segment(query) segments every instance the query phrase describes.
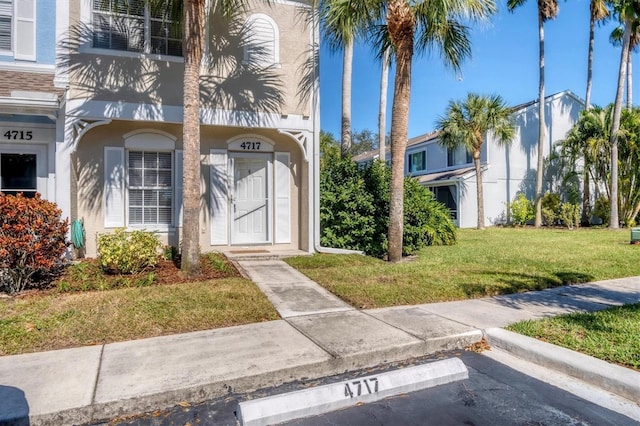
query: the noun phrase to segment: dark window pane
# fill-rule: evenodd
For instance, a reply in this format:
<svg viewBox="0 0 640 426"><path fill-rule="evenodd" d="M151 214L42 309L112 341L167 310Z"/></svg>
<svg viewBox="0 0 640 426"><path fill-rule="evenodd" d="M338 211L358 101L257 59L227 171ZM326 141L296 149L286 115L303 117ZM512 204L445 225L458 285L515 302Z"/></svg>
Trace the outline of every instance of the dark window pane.
<svg viewBox="0 0 640 426"><path fill-rule="evenodd" d="M36 191L37 187L37 170L36 168L37 162L35 154L1 154L0 167L0 172L1 178L0 189L5 190L32 191Z"/></svg>

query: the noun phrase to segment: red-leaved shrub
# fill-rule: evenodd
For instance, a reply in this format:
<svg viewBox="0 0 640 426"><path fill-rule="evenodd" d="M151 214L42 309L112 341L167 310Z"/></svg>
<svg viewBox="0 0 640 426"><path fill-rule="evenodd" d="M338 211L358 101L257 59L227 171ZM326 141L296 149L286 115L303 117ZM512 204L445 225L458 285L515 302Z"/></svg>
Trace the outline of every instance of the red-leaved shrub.
<svg viewBox="0 0 640 426"><path fill-rule="evenodd" d="M39 193L33 198L24 197L21 193L16 196L0 194L0 290L11 294L22 291L27 288L44 287L50 284L61 270L65 262L63 255L67 247L66 234L68 230L68 220L61 220L61 212L54 203L41 199Z"/></svg>

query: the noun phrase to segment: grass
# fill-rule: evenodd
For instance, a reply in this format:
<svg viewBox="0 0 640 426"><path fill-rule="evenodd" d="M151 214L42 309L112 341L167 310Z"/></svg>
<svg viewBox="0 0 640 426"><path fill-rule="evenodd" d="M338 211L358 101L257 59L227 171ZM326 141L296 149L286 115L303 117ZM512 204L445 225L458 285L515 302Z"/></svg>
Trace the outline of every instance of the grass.
<svg viewBox="0 0 640 426"><path fill-rule="evenodd" d="M155 285L138 285L132 282L130 287L115 288L107 284L102 291L80 291L84 289L74 278L72 273L63 277L69 288L40 292L31 292L19 297L0 299L0 356L114 342L278 319L278 314L259 289L250 281L236 276L175 284ZM90 279L83 268L80 272L74 272L79 277ZM111 281L122 283L123 277L110 277ZM223 271L230 267L225 263L216 267ZM94 278L94 282L105 283L109 280Z"/></svg>
<svg viewBox="0 0 640 426"><path fill-rule="evenodd" d="M574 313L547 319L532 321L526 321L511 325L510 330L610 362L635 369L640 371L640 304L621 306L593 313Z"/></svg>
<svg viewBox="0 0 640 426"><path fill-rule="evenodd" d="M359 308L371 308L448 301L541 289L563 285L621 277L640 275L640 246L629 244L629 230L585 229L574 230L519 228L490 228L483 231L459 229L458 244L451 246L438 246L425 248L413 258L396 264L358 255L345 256L324 254L287 259L290 264L347 302Z"/></svg>

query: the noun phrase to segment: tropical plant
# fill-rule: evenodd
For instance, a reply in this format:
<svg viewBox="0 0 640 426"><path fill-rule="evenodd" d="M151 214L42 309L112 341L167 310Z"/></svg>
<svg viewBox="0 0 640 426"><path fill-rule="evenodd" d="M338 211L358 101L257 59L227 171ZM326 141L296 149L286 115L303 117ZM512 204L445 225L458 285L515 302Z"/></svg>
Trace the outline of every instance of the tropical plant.
<svg viewBox="0 0 640 426"><path fill-rule="evenodd" d="M626 107L629 111L633 105L633 94L632 64L633 62L632 55L637 49L640 42L640 27L634 26L631 33L629 50L626 67L626 78L625 82L626 86ZM624 34L624 26L617 26L611 33L609 39L612 44L617 47L621 47L622 45Z"/></svg>
<svg viewBox="0 0 640 426"><path fill-rule="evenodd" d="M469 29L464 23L485 20L496 12L495 0L459 0L451 2L442 0L430 1L386 0L375 1L379 21L386 16L386 29L396 64L390 138L391 146L391 172L389 226L388 237L389 241L388 260L394 262L402 259L404 176L404 166L408 127L408 116L410 99L411 67L413 56L416 49L419 53L429 50L439 51L444 62L454 70L458 70L463 60L470 55L471 49L468 35Z"/></svg>
<svg viewBox="0 0 640 426"><path fill-rule="evenodd" d="M562 155L568 158L574 169L584 168L581 174L589 177L595 184L598 192L605 195L598 198L595 215L610 222L610 211L605 215L602 211L603 200L610 202L610 196L612 192L611 153L609 141L613 119L614 104L610 104L607 108L603 109L596 106L587 111L583 111L578 121L561 144ZM617 203L617 207L620 214L621 222L628 225L634 220L640 210L640 145L640 110L632 109L631 111L625 110L621 112L621 121L618 133L618 145L621 154L617 163L619 172L617 182L620 196Z"/></svg>
<svg viewBox="0 0 640 426"><path fill-rule="evenodd" d="M538 152L536 182L535 213L535 226L540 227L542 222L541 209L541 204L544 172L543 168L544 164L543 160L544 152L545 131L546 127L545 120L545 94L544 37L544 22L556 18L558 11L558 5L557 0L538 0L539 59L539 85L538 108L538 119L539 123L538 132ZM523 5L527 0L507 0L507 7L510 12Z"/></svg>
<svg viewBox="0 0 640 426"><path fill-rule="evenodd" d="M611 174L609 227L612 229L619 229L618 194L619 196L618 186L618 142L621 117L623 90L631 43L631 35L635 28L640 22L640 1L636 0L618 0L614 2L614 11L624 28L622 41L622 45L618 76L618 81L614 106L610 138L610 170Z"/></svg>
<svg viewBox="0 0 640 426"><path fill-rule="evenodd" d="M613 108L610 104L606 109L596 106L582 112L578 121L568 133L565 140L560 143L561 156L568 159L569 167L582 177L583 189L582 223L586 224L590 221L591 213L591 181L596 185L600 192L605 191L608 197L610 187L608 184L610 164L609 159L609 140Z"/></svg>
<svg viewBox="0 0 640 426"><path fill-rule="evenodd" d="M523 193L519 193L514 200L514 201L508 204L507 207L510 213L511 222L515 225L519 225L522 226L534 218L534 210L531 201L527 199Z"/></svg>
<svg viewBox="0 0 640 426"><path fill-rule="evenodd" d="M64 254L68 244L66 237L69 228L68 221L60 219L62 212L55 204L43 199L37 194L32 198L26 197L19 193L15 195L6 195L0 192L0 290L11 294L20 292L28 288L47 287L61 271L65 264Z"/></svg>
<svg viewBox="0 0 640 426"><path fill-rule="evenodd" d="M484 204L481 162L481 149L490 131L497 144L508 145L514 137L515 127L511 120L511 110L499 95L483 96L473 93L469 93L464 101L450 101L444 116L440 116L437 121L437 127L440 131L439 138L439 143L448 148L453 149L464 146L468 152L472 154L475 168L477 196L477 229L484 229Z"/></svg>
<svg viewBox="0 0 640 426"><path fill-rule="evenodd" d="M329 154L322 156L328 160L323 163L320 176L320 201L321 241L323 245L340 248L361 250L369 255L382 258L387 253L388 245L386 234L388 229L389 193L390 170L382 161L375 161L360 167L349 158ZM404 183L405 195L403 250L403 255L409 255L428 245L447 245L456 243L456 229L447 208L437 201L429 189L419 184L416 179L406 178Z"/></svg>

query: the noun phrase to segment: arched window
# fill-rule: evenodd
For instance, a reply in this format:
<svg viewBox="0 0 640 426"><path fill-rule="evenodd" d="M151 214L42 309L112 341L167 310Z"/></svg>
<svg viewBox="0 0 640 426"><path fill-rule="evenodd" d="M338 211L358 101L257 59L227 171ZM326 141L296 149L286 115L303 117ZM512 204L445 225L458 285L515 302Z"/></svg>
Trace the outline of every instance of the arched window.
<svg viewBox="0 0 640 426"><path fill-rule="evenodd" d="M254 14L247 19L244 29L246 33L246 44L244 48L244 61L254 65L265 67L279 64L279 33L277 25L269 16L262 14Z"/></svg>

